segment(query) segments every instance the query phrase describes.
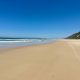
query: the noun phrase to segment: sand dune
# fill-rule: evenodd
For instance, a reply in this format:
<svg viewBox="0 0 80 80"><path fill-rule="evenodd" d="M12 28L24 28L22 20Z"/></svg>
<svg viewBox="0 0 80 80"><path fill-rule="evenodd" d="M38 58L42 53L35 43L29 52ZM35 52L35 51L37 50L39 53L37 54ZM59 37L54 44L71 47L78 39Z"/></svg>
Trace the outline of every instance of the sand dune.
<svg viewBox="0 0 80 80"><path fill-rule="evenodd" d="M62 40L52 43L43 45L39 45L27 47L23 47L11 49L3 51L0 52L0 80L80 80L80 41L78 40Z"/></svg>

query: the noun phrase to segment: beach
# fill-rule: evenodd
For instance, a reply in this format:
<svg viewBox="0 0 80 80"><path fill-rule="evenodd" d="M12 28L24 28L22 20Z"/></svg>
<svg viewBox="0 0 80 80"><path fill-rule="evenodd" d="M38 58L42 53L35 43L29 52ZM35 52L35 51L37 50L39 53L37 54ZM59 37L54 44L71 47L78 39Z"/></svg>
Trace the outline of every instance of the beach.
<svg viewBox="0 0 80 80"><path fill-rule="evenodd" d="M1 49L0 54L0 80L80 80L80 40L67 40L63 39L65 40L61 40L49 43L50 44L45 44L29 46L25 47L27 46L13 48L5 50L2 51Z"/></svg>

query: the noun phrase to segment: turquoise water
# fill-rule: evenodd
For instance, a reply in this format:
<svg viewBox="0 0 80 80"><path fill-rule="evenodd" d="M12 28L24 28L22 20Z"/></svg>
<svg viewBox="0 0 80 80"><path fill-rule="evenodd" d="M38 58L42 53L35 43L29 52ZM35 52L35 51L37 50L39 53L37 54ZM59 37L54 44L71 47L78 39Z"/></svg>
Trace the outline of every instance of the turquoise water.
<svg viewBox="0 0 80 80"><path fill-rule="evenodd" d="M0 48L10 48L24 46L29 46L39 44L45 44L49 42L53 41L53 39L0 39Z"/></svg>

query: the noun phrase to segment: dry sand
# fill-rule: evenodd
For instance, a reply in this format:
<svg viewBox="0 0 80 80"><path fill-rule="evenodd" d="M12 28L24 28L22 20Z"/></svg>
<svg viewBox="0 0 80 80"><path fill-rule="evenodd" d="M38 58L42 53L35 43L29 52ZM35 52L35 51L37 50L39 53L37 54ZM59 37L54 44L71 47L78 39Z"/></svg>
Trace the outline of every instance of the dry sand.
<svg viewBox="0 0 80 80"><path fill-rule="evenodd" d="M3 51L0 52L0 80L80 80L80 40L61 40L53 43L42 45L33 46L27 47L16 48Z"/></svg>

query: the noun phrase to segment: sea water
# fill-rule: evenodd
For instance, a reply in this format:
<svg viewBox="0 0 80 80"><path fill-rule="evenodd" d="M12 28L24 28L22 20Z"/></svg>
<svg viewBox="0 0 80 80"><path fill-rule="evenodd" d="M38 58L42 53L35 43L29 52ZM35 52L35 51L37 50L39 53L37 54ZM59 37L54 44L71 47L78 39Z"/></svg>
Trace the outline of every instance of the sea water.
<svg viewBox="0 0 80 80"><path fill-rule="evenodd" d="M24 46L28 46L40 44L43 44L53 41L53 39L0 39L0 49L3 48L10 48Z"/></svg>

